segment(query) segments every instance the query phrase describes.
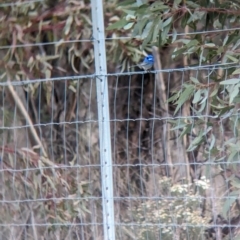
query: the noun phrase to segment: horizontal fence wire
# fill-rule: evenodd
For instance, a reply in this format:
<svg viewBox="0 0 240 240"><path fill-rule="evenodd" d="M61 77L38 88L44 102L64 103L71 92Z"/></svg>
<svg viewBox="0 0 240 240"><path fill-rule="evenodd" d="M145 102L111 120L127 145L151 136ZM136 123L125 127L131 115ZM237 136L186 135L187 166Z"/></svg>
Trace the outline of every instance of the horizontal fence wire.
<svg viewBox="0 0 240 240"><path fill-rule="evenodd" d="M89 231L96 231L95 237L103 226L103 221L100 216L102 195L96 191L101 181L97 130L98 119L96 114L95 87L97 76L90 76L65 77L23 81L24 85L12 80L11 84L17 92L25 88L26 109L30 115L32 111L30 89L30 85L37 83L43 84L50 82L55 85L61 82L63 91L63 103L60 113L61 117L55 119L56 113L54 109L54 92L50 96L52 108L46 115L50 116L46 120L41 112L44 106L41 98L44 87L39 85L37 94L35 98L35 121L32 125L23 120L19 121L16 103L11 107L5 97L8 90L9 82L1 82L1 93L2 109L6 112L2 116L0 129L3 135L1 146L2 158L0 173L3 192L0 202L5 212L9 207L20 217L18 224L8 215L9 222L3 219L0 226L5 232L12 227L26 228L34 226L35 228L66 227L76 228L79 234L85 234ZM166 85L170 85L174 80L173 74L177 74L180 89L185 81L185 73L191 71L195 74L206 73L210 78L213 73L212 68L224 67L220 65L198 66L190 68L155 70L148 73L138 72L111 73L105 76L109 78L110 108L111 116L109 121L112 135L114 184L115 228L118 240L122 236L125 240L127 232L140 237L140 229L158 235L160 231L172 233L172 228L180 228L184 226L191 236L192 232L199 231L203 234L205 229L218 228L225 228L226 224L216 222L212 224L206 221L193 223L189 220L181 224L173 212L177 211L170 206L179 203L179 208L186 208L190 204L194 206L193 212L189 211L190 219L196 214L200 214L201 204L207 201L234 201L235 196L200 195L188 194L186 189L192 186L178 184L176 192L168 177L167 169L170 164L163 160L162 129L168 120L197 120L199 115L182 116L181 114L175 116L169 111L166 117L161 114L162 110L157 107L158 95L154 81L155 75L161 72L166 74ZM183 129L178 129L171 141L175 143L174 151L175 161L173 165L183 175L186 167L192 167L196 169L218 167L219 163L210 161L205 157L189 163L185 161L179 136ZM38 146L35 151L30 145L29 131L30 125L35 128L48 150L50 161L46 163L40 154ZM71 91L68 87L73 80L82 88L77 87L76 103L73 116L70 120L66 120L68 110L72 103L68 101ZM20 218L27 219L26 210L38 205L39 211L33 210L36 219L34 223L21 223ZM206 114L200 116L214 121L219 127L223 127L222 119L218 115ZM75 217L75 221L69 216L58 219L63 214L72 210L79 212ZM11 114L10 120L5 121L6 113ZM25 136L18 143L18 134ZM163 193L168 190L174 190L170 195ZM236 226L229 221L227 228ZM165 190L161 188L161 183L167 185ZM210 176L210 180L214 181L214 176ZM49 214L55 220L50 221ZM9 135L10 141L4 136ZM232 115L238 117L237 112ZM192 131L192 138L196 137ZM65 204L66 209L60 205ZM42 217L37 213L41 211ZM226 63L225 70L229 67Z"/></svg>
<svg viewBox="0 0 240 240"><path fill-rule="evenodd" d="M34 79L17 81L13 79L12 81L11 79L11 85L15 86L22 85L27 85L35 83L39 83L51 81L75 81L83 79L89 79L93 80L98 77L103 76L109 77L113 76L117 77L124 76L130 76L135 74L144 75L145 73L144 71L138 72L140 71L135 71L130 72L125 72L109 73L105 75L97 74L93 74L73 76L56 77L40 79ZM226 70L231 68L235 68L239 67L239 64L233 63L227 63L223 64L217 64L205 65L184 67L178 68L164 69L150 70L149 73L166 73L181 72L183 73L191 70L192 71L197 72L201 70L210 70L209 74L215 70L219 69L223 69ZM5 81L0 81L0 86L7 86L9 82Z"/></svg>

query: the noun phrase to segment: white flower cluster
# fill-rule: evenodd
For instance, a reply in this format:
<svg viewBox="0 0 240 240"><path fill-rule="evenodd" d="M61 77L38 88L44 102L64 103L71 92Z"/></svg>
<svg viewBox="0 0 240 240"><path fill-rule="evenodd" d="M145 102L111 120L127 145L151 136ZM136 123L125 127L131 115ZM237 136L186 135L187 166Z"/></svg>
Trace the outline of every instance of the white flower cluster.
<svg viewBox="0 0 240 240"><path fill-rule="evenodd" d="M176 193L183 193L188 191L188 189L189 185L187 184L180 184L182 185L179 184L177 185L173 185L171 188L171 192Z"/></svg>
<svg viewBox="0 0 240 240"><path fill-rule="evenodd" d="M210 185L210 181L208 179L207 180L205 176L202 176L200 180L197 179L193 182L195 182L196 186L198 186L205 190L208 189L209 189Z"/></svg>

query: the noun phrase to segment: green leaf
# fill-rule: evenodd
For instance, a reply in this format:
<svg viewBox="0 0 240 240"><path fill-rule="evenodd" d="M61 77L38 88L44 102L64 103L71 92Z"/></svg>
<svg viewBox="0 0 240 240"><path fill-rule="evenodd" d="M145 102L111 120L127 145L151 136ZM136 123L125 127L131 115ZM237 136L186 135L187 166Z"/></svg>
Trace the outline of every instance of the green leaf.
<svg viewBox="0 0 240 240"><path fill-rule="evenodd" d="M158 1L156 2L155 2L152 4L151 5L149 9L151 10L149 11L154 11L152 12L156 11L169 9L169 6L168 5L164 5L162 2Z"/></svg>
<svg viewBox="0 0 240 240"><path fill-rule="evenodd" d="M167 98L167 102L172 102L176 101L179 97L180 93L177 93L173 95L173 96L168 99Z"/></svg>
<svg viewBox="0 0 240 240"><path fill-rule="evenodd" d="M139 15L145 15L143 14L147 13L148 7L149 6L145 4L141 6L136 9L135 13Z"/></svg>
<svg viewBox="0 0 240 240"><path fill-rule="evenodd" d="M174 0L174 7L177 8L178 8L179 4L183 1L181 0Z"/></svg>
<svg viewBox="0 0 240 240"><path fill-rule="evenodd" d="M193 40L192 40L185 46L188 48L195 46L196 46L200 43L195 39Z"/></svg>
<svg viewBox="0 0 240 240"><path fill-rule="evenodd" d="M216 141L216 139L214 135L212 133L211 136L211 142L209 148L209 150L213 150L211 149L213 148Z"/></svg>
<svg viewBox="0 0 240 240"><path fill-rule="evenodd" d="M226 80L220 82L221 85L227 85L236 84L240 83L240 78L235 78Z"/></svg>
<svg viewBox="0 0 240 240"><path fill-rule="evenodd" d="M228 157L227 162L231 162L235 157L237 154L238 156L238 150L233 148L231 148L231 153Z"/></svg>
<svg viewBox="0 0 240 240"><path fill-rule="evenodd" d="M137 18L136 17L135 15L131 15L129 14L125 17L127 21L133 21Z"/></svg>
<svg viewBox="0 0 240 240"><path fill-rule="evenodd" d="M142 38L144 39L143 43L142 44L142 49L146 48L145 47L152 39L154 28L153 22L150 22L150 24L149 22L144 30L143 35L142 33ZM144 37L143 36L147 35L148 36Z"/></svg>
<svg viewBox="0 0 240 240"><path fill-rule="evenodd" d="M236 41L233 42L237 42L236 43L232 49L233 50L237 49L239 47L240 43L240 41L239 36L236 36ZM238 33L238 35L239 35L239 34Z"/></svg>
<svg viewBox="0 0 240 240"><path fill-rule="evenodd" d="M222 210L223 216L226 220L227 218L227 214L231 207L234 202L235 202L239 195L239 191L234 191L236 192L233 192L229 194L229 198L226 200L223 206L223 212Z"/></svg>
<svg viewBox="0 0 240 240"><path fill-rule="evenodd" d="M153 32L151 42L155 43L157 42L157 38L159 35L159 27L161 23L162 25L162 22L161 17L159 17L155 19L153 23Z"/></svg>
<svg viewBox="0 0 240 240"><path fill-rule="evenodd" d="M123 29L128 30L132 28L134 24L134 22L132 22L128 23L127 25L125 25Z"/></svg>
<svg viewBox="0 0 240 240"><path fill-rule="evenodd" d="M235 70L232 74L232 75L239 74L240 74L240 69Z"/></svg>
<svg viewBox="0 0 240 240"><path fill-rule="evenodd" d="M223 44L223 46L225 46L228 40L229 36L228 33L224 39Z"/></svg>
<svg viewBox="0 0 240 240"><path fill-rule="evenodd" d="M126 1L122 1L117 5L121 7L122 6L127 6L133 4L137 3L136 2L136 0L124 0Z"/></svg>
<svg viewBox="0 0 240 240"><path fill-rule="evenodd" d="M189 12L187 13L185 13L181 21L181 27L184 28L186 27L188 20L191 16Z"/></svg>
<svg viewBox="0 0 240 240"><path fill-rule="evenodd" d="M137 0L137 5L140 6L147 4L148 0Z"/></svg>
<svg viewBox="0 0 240 240"><path fill-rule="evenodd" d="M229 103L231 104L237 95L238 95L239 91L239 87L237 84L234 88L234 89L231 93L230 91L230 96Z"/></svg>
<svg viewBox="0 0 240 240"><path fill-rule="evenodd" d="M106 30L110 30L119 29L123 28L127 23L128 25L128 22L125 18L120 20L119 21L112 24L113 25L108 26Z"/></svg>
<svg viewBox="0 0 240 240"><path fill-rule="evenodd" d="M185 128L187 124L185 123L181 123L183 124L178 124L178 125L170 129L173 130L171 131L181 129Z"/></svg>
<svg viewBox="0 0 240 240"><path fill-rule="evenodd" d="M207 104L208 101L205 100L209 97L207 96L202 100L201 104L200 102L201 108L200 107L199 112L202 112L205 108Z"/></svg>
<svg viewBox="0 0 240 240"><path fill-rule="evenodd" d="M240 61L236 58L228 54L226 54L225 57L229 58L231 61L237 63L235 62L239 62Z"/></svg>
<svg viewBox="0 0 240 240"><path fill-rule="evenodd" d="M153 22L151 21L152 22L148 22L143 31L141 35L142 40L143 39L147 39L145 38L149 37L149 34L152 28Z"/></svg>
<svg viewBox="0 0 240 240"><path fill-rule="evenodd" d="M178 43L182 43L186 45L190 42L192 41L188 39L179 39L175 42Z"/></svg>
<svg viewBox="0 0 240 240"><path fill-rule="evenodd" d="M174 116L181 107L192 95L194 91L194 86L190 85L181 93L181 94L177 102L176 101L177 106L175 111L174 114Z"/></svg>
<svg viewBox="0 0 240 240"><path fill-rule="evenodd" d="M184 47L181 48L173 52L172 57L173 58L177 57L177 56L181 55L186 52L186 48Z"/></svg>
<svg viewBox="0 0 240 240"><path fill-rule="evenodd" d="M169 17L165 22L164 20L162 27L163 29L168 26L168 25L172 23L173 17Z"/></svg>
<svg viewBox="0 0 240 240"><path fill-rule="evenodd" d="M170 24L165 27L164 28L161 34L160 33L161 37L160 39L161 41L160 46L164 45L166 43L166 39L168 38L169 31L171 27L171 24Z"/></svg>
<svg viewBox="0 0 240 240"><path fill-rule="evenodd" d="M203 133L199 133L197 137L192 141L188 149L187 148L188 153L189 151L193 151L197 146L203 142Z"/></svg>
<svg viewBox="0 0 240 240"><path fill-rule="evenodd" d="M217 46L213 43L207 43L203 45L205 46L203 47L210 47L211 48Z"/></svg>
<svg viewBox="0 0 240 240"><path fill-rule="evenodd" d="M202 92L205 96L200 103L201 104L207 100L208 98L208 91L209 90L206 89L202 90Z"/></svg>
<svg viewBox="0 0 240 240"><path fill-rule="evenodd" d="M218 88L215 88L211 94L210 97L211 97L215 96L218 92Z"/></svg>
<svg viewBox="0 0 240 240"><path fill-rule="evenodd" d="M233 111L232 109L234 108L233 104L232 106L228 106L223 108L224 109L221 109L218 115L218 117L222 117L223 119L228 118L232 115Z"/></svg>
<svg viewBox="0 0 240 240"><path fill-rule="evenodd" d="M192 103L194 104L198 103L201 99L202 98L201 95L201 90L200 89L198 90L197 91L194 95L194 97Z"/></svg>
<svg viewBox="0 0 240 240"><path fill-rule="evenodd" d="M190 76L190 80L195 83L197 84L201 84L200 83L197 78L191 77Z"/></svg>
<svg viewBox="0 0 240 240"><path fill-rule="evenodd" d="M181 138L185 135L189 133L191 133L192 129L192 124L189 124L185 127L184 128L179 137L180 138Z"/></svg>
<svg viewBox="0 0 240 240"><path fill-rule="evenodd" d="M147 17L142 18L139 22L138 20L137 24L134 26L134 29L132 35L133 36L141 35L143 30L146 26L146 25L149 20L149 18Z"/></svg>
<svg viewBox="0 0 240 240"><path fill-rule="evenodd" d="M237 188L239 189L240 187L240 180L239 179L235 177L235 179L234 177L231 181L231 185L232 185Z"/></svg>
<svg viewBox="0 0 240 240"><path fill-rule="evenodd" d="M177 37L177 32L175 28L173 28L172 33L173 31L172 42L172 43L176 41Z"/></svg>
<svg viewBox="0 0 240 240"><path fill-rule="evenodd" d="M121 10L128 15L133 15L134 16L136 12L135 10L123 9Z"/></svg>
<svg viewBox="0 0 240 240"><path fill-rule="evenodd" d="M195 8L199 8L201 6L199 5L195 2L191 1L186 1L187 6L188 6L195 9Z"/></svg>

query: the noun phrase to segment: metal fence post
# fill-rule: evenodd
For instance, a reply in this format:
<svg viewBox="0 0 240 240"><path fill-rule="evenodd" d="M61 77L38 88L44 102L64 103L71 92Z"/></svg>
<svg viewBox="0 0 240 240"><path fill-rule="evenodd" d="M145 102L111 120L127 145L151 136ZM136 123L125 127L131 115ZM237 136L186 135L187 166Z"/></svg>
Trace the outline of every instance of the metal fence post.
<svg viewBox="0 0 240 240"><path fill-rule="evenodd" d="M95 66L97 90L98 113L99 127L100 157L101 163L102 196L103 213L104 237L105 240L114 240L115 238L114 209L113 194L112 158L109 113L109 108L108 85L107 76L106 55L105 42L104 23L103 8L103 4L101 0L91 0L92 19L95 62Z"/></svg>

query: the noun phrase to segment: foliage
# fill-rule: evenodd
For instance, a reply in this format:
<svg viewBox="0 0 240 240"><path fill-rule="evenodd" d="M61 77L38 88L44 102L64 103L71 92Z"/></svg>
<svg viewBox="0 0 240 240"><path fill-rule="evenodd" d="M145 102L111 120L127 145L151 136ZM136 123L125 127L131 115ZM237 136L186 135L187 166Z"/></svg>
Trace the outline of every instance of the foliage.
<svg viewBox="0 0 240 240"><path fill-rule="evenodd" d="M9 82L20 82L15 88L24 90L26 105L33 123L39 124L52 123L50 129L38 129L42 141L46 140L51 159L44 159L27 149L4 148L3 167L0 184L3 185L1 214L6 217L1 220L2 226L1 231L6 239L21 237L30 238L29 225L41 227L32 229L33 233L42 233L46 239L55 239L57 234L60 239L77 238L92 239L90 223L102 223L100 173L100 169L89 170L98 165L97 130L91 123L64 127L58 126L60 121L79 121L77 111L83 120L95 119L97 112L88 112L93 109L91 100L96 96L86 91L85 81L72 80L72 77L94 72L90 4L89 0L76 1L72 0L40 1L16 1L8 0L0 7L0 80L3 84L0 89L1 97L1 125L0 134L10 127L11 143L15 141L16 135L11 128L16 118L15 104L10 101L7 87ZM188 60L189 72L186 76L184 85L177 89L171 87L168 102L175 107L171 122L173 131L180 130L180 137L191 136L187 148L189 153L194 153L200 147L206 162L217 164L222 172L230 168L232 175L227 177L227 181L232 187L222 212L225 218L229 218L231 210L236 209L239 192L239 183L237 179L239 155L239 73L239 3L235 1L186 1L134 0L120 1L116 9L117 1L105 1L105 23L109 26L105 35L112 41L107 41L107 53L109 67L121 61L124 69L132 61L138 63L142 53L150 51L152 46L158 46L161 51L165 48L174 48L170 54L172 63L184 59ZM193 223L196 227L187 229L193 239L204 230L195 223L205 224L207 219L200 217L201 192L203 185L195 190L196 185L173 185L165 178L160 184L169 190L162 193L162 197L173 196L169 205L168 201L137 203L134 220L142 226L139 230L139 237L146 238L159 234L158 230L148 228L145 221L156 224L176 223L182 226ZM126 142L131 160L139 157L139 151L135 156L130 149L130 141L137 138L127 136L124 128L116 123L118 131L116 135L123 129L125 135L117 139L123 147L120 152L125 162ZM174 234L184 239L185 228L179 232L173 227L162 229L161 235L166 239L171 239ZM116 182L121 186L120 192L129 192L132 186L125 182L126 174L122 173ZM186 103L190 103L191 116L178 117ZM192 58L197 58L198 66L202 66L202 72L193 75ZM13 235L12 223L23 227ZM69 81L46 81L53 77L57 79L64 76ZM136 127L132 123L127 126L128 131L136 132ZM227 138L218 139L225 134L223 129L229 130ZM29 124L24 118L19 128ZM140 101L136 101L132 107L138 109ZM37 205L31 204L40 199L44 200ZM101 224L94 232L101 233ZM77 103L81 103L81 112L77 109ZM172 213L180 217L173 220ZM122 98L121 103L126 108L126 103ZM59 128L52 128L53 121ZM27 139L25 131L22 138ZM5 144L1 137L1 145ZM86 200L90 195L92 200ZM91 183L85 179L91 179ZM94 198L98 199L93 203ZM167 59L167 55L162 56Z"/></svg>
<svg viewBox="0 0 240 240"><path fill-rule="evenodd" d="M1 54L0 71L2 81L6 81L6 79L21 81L25 80L48 79L52 77L65 76L69 67L73 74L79 73L79 67L76 62L81 62L81 66L85 69L89 69L92 57L91 53L88 49L88 42L81 42L82 39L90 38L91 32L90 27L91 23L91 19L86 11L90 4L83 1L68 1L68 5L63 1L55 1L48 5L48 1L28 1L20 4L12 5L10 4L0 8L0 12L2 20L0 24L0 47L1 45L0 54ZM51 96L55 86L49 82L44 81L41 85L39 81L34 82L26 86L25 90L30 93L32 99L36 99L39 92L39 86L42 85L45 97L44 101L47 103L47 107L52 107L52 103Z"/></svg>
<svg viewBox="0 0 240 240"><path fill-rule="evenodd" d="M129 210L129 217L130 221L125 223L130 225L133 220L137 223L133 230L137 235L137 239L158 239L160 238L164 240L171 239L186 239L186 235L190 239L198 239L200 235L202 237L210 219L209 216L205 217L202 217L202 213L201 206L203 202L203 194L209 187L209 181L204 176L200 180L196 180L194 184L172 184L170 178L165 177L159 181L158 190L161 195L158 200L147 200L142 203L140 203L135 207L135 211Z"/></svg>
<svg viewBox="0 0 240 240"><path fill-rule="evenodd" d="M239 147L239 136L240 132L239 111L240 102L239 93L240 82L239 55L240 36L239 32L240 18L239 14L240 6L239 1L207 1L203 0L195 1L183 1L179 0L165 1L126 0L117 5L121 12L120 19L108 27L108 31L116 35L124 33L131 35L131 39L127 42L128 49L140 47L141 51L148 50L153 46L173 48L171 61L176 61L180 58L187 60L189 72L185 78L185 82L180 89L171 92L168 102L175 105L174 117L170 122L173 131L177 130L181 131L180 137L191 136L187 151L194 154L201 146L204 158L211 163L218 164L221 170L234 168L236 173L238 166L240 152ZM179 119L177 117L188 102L189 103L191 116ZM226 218L226 213L237 198L236 192L234 200L227 200L223 211ZM136 51L134 50L121 56L124 60L130 56L136 61ZM229 129L227 138L219 141L219 131L225 136L223 128ZM191 65L193 58L197 59L197 65ZM193 71L198 65L200 70L194 75ZM234 174L229 181L234 184Z"/></svg>
<svg viewBox="0 0 240 240"><path fill-rule="evenodd" d="M99 189L99 183L93 180L92 184L86 180L89 176L89 169L85 167L81 168L75 167L80 161L76 151L81 151L81 163L86 166L91 162L98 161L98 152L94 150L96 143L95 137L97 133L92 123L90 132L89 124L83 124L73 131L71 128L67 128L68 134L62 135L61 128L57 131L58 123L62 121L72 121L77 101L81 101L80 93L85 91L87 87L80 81L72 80L72 76L93 72L92 58L93 54L91 39L91 14L90 1L66 1L62 0L50 1L21 1L9 0L0 4L0 83L0 128L1 174L0 184L2 189L1 194L1 226L1 239L16 239L23 238L36 239L40 238L53 239L58 238L63 239L88 237L91 231L87 225L80 232L79 228L80 222L90 222L90 207L87 198L94 195L95 189ZM48 156L43 157L39 148L28 133L30 122L21 115L21 111L18 107L19 101L24 106L33 124L38 123L38 134L42 133L41 142L45 144ZM92 144L92 155L85 147L90 140ZM95 168L94 176L99 179L99 169ZM101 214L96 214L95 221L101 221ZM42 123L53 123L57 124L43 127ZM77 147L76 134L81 145ZM14 95L10 90L10 86L15 90ZM12 224L16 226L16 233L12 228ZM95 206L101 205L97 199ZM18 95L18 101L12 98ZM49 81L53 78L59 81ZM96 207L100 212L102 207ZM58 116L65 116L62 120ZM64 82L60 77L65 77Z"/></svg>

